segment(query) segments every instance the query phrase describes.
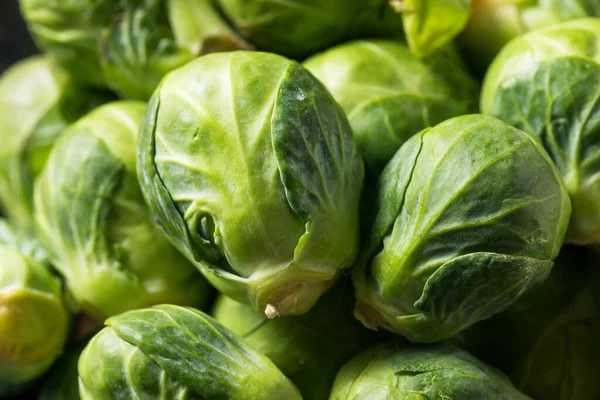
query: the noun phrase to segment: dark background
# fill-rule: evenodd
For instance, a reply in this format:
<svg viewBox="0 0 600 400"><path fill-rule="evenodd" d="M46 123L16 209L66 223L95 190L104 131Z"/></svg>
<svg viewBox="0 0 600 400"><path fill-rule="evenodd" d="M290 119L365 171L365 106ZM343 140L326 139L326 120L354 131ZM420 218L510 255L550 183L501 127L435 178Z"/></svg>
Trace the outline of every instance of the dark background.
<svg viewBox="0 0 600 400"><path fill-rule="evenodd" d="M17 61L37 52L36 48L29 35L24 22L20 14L17 0L0 0L0 74L11 64Z"/></svg>

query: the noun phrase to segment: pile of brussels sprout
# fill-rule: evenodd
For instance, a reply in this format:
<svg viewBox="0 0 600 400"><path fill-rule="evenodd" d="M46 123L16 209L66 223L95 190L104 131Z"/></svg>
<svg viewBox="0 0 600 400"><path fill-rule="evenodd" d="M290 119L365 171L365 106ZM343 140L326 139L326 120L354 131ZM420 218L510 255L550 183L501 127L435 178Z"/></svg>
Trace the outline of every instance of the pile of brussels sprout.
<svg viewBox="0 0 600 400"><path fill-rule="evenodd" d="M600 0L20 0L21 13L41 54L17 62L0 76L0 325L0 398L58 400L151 399L313 400L476 399L600 400L600 207Z"/></svg>

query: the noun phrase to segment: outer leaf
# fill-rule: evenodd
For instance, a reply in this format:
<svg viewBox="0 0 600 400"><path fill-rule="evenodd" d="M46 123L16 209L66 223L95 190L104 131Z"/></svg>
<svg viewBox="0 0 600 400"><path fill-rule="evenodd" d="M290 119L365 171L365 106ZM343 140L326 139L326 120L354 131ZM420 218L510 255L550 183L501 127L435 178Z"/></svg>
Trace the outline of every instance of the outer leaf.
<svg viewBox="0 0 600 400"><path fill-rule="evenodd" d="M508 45L491 68L486 78L482 100L482 110L536 137L548 152L563 177L573 205L573 212L566 240L571 243L581 244L600 243L600 183L598 179L600 168L598 147L600 143L600 23L592 18L558 25L528 34Z"/></svg>
<svg viewBox="0 0 600 400"><path fill-rule="evenodd" d="M465 28L470 15L470 0L391 0L392 6L403 13L403 24L406 37L411 50L419 58L426 57L452 40Z"/></svg>
<svg viewBox="0 0 600 400"><path fill-rule="evenodd" d="M440 340L451 336L477 321L485 319L506 309L519 297L528 290L539 285L548 277L553 262L527 257L518 257L489 253L473 253L453 259L441 266L427 281L421 297L414 305L422 314L400 317L402 323L409 326L407 338L416 342L421 337L432 337L432 341L436 341L435 336L437 332Z"/></svg>
<svg viewBox="0 0 600 400"><path fill-rule="evenodd" d="M107 85L125 97L142 100L148 99L164 75L168 72L193 59L194 55L190 50L178 46L171 34L164 10L163 1L148 1L142 6L128 8L121 13L117 22L108 27L100 44L102 57L101 62Z"/></svg>
<svg viewBox="0 0 600 400"><path fill-rule="evenodd" d="M332 400L376 400L399 399L415 400L476 399L505 400L525 400L529 398L515 389L510 380L499 371L481 362L459 348L447 345L435 345L414 347L401 345L396 342L375 347L360 354L345 365L338 374L330 398Z"/></svg>
<svg viewBox="0 0 600 400"><path fill-rule="evenodd" d="M381 176L376 205L379 214L372 227L372 235L362 260L353 272L358 301L356 311L358 317L367 325L373 327L380 325L420 342L440 340L509 306L516 296L547 276L551 261L557 254L562 242L570 213L570 204L560 177L543 150L525 134L493 118L473 115L451 119L414 137L403 146ZM470 296L471 291L485 282L504 281L484 296ZM461 282L455 291L448 291L449 282Z"/></svg>
<svg viewBox="0 0 600 400"><path fill-rule="evenodd" d="M149 309L133 311L112 318L107 321L109 328L102 331L99 337L117 335L127 347L140 351L159 366L170 379L174 379L180 385L191 390L202 398L239 400L248 399L302 399L295 387L266 357L252 349L239 338L208 316L196 310L163 304ZM80 374L84 383L93 388L97 385L93 380L87 380L87 362L83 358L80 362ZM89 346L87 350L89 359L94 360L94 346Z"/></svg>
<svg viewBox="0 0 600 400"><path fill-rule="evenodd" d="M107 328L101 331L92 339L83 351L78 361L79 385L79 392L82 400L202 400L206 399L193 392L186 386L174 379L140 349L123 340L111 329Z"/></svg>

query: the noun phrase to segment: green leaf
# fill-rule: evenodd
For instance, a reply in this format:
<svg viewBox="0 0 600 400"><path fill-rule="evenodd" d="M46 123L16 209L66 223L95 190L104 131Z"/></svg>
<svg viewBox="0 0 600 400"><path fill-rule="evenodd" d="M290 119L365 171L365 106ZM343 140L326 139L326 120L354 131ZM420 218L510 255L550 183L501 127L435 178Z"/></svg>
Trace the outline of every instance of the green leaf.
<svg viewBox="0 0 600 400"><path fill-rule="evenodd" d="M168 375L204 398L213 399L249 400L254 399L302 399L294 386L266 357L252 349L239 338L202 312L188 308L165 305L149 309L133 311L109 319L107 323L121 339L138 348L161 367Z"/></svg>
<svg viewBox="0 0 600 400"><path fill-rule="evenodd" d="M128 98L144 100L148 99L166 73L192 60L194 56L189 49L182 47L174 40L166 15L165 5L159 1L146 1L143 5L127 8L121 12L115 22L106 29L101 42L101 59L103 71L108 86Z"/></svg>
<svg viewBox="0 0 600 400"><path fill-rule="evenodd" d="M527 291L543 282L548 276L552 267L552 261L538 259L527 257L518 257L488 253L471 253L451 260L443 265L433 273L426 283L421 298L414 304L421 314L414 316L404 316L400 318L415 338L428 336L435 338L436 334L430 331L440 332L439 338L448 337L481 320L507 309L513 302Z"/></svg>
<svg viewBox="0 0 600 400"><path fill-rule="evenodd" d="M123 340L111 329L104 329L93 337L82 353L78 361L79 391L82 400L205 400L186 386L172 377L140 349Z"/></svg>
<svg viewBox="0 0 600 400"><path fill-rule="evenodd" d="M411 50L418 58L426 57L452 40L463 30L467 23L470 15L470 0L390 0L391 6L403 14L403 23L405 34Z"/></svg>

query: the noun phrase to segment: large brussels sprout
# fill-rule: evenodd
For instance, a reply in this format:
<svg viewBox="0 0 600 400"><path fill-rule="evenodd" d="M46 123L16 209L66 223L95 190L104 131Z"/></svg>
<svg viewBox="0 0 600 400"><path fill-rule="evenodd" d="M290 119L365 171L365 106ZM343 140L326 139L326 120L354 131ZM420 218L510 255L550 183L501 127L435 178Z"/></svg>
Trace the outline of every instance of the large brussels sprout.
<svg viewBox="0 0 600 400"><path fill-rule="evenodd" d="M449 50L422 61L413 56L403 43L386 40L364 40L343 44L312 57L304 62L304 66L323 82L347 114L359 149L367 164L374 172L379 173L404 142L419 131L454 116L466 114L472 110L476 103L476 85L464 70L458 57Z"/></svg>
<svg viewBox="0 0 600 400"><path fill-rule="evenodd" d="M518 388L537 399L552 400L595 400L600 398L600 384L597 373L600 369L600 276L597 260L588 260L584 249L564 247L558 258L549 279L540 287L520 299L506 311L494 317L476 324L460 335L460 341L478 357L495 365L507 373Z"/></svg>
<svg viewBox="0 0 600 400"><path fill-rule="evenodd" d="M40 56L34 56L18 63L7 70L0 78L0 136L2 140L0 147L0 207L4 213L12 219L27 223L32 220L32 197L33 181L42 169L53 143L66 126L97 105L108 99L108 94L90 90L75 84L67 74L47 58Z"/></svg>
<svg viewBox="0 0 600 400"><path fill-rule="evenodd" d="M377 346L360 354L345 365L338 374L329 400L368 400L413 399L441 400L452 399L467 400L471 399L502 400L525 400L530 399L517 390L506 376L494 368L481 362L463 350L453 346L441 344L434 345L408 346L395 343L390 343Z"/></svg>
<svg viewBox="0 0 600 400"><path fill-rule="evenodd" d="M376 337L352 316L352 292L350 287L341 279L329 292L324 295L307 314L297 317L283 317L270 321L264 315L247 306L222 295L217 299L212 312L215 319L229 329L243 338L245 342L267 357L288 377L297 385L305 400L322 400L327 399L337 371L349 359L375 342Z"/></svg>
<svg viewBox="0 0 600 400"><path fill-rule="evenodd" d="M596 0L533 0L529 1L515 0L471 0L472 13L466 28L461 36L460 40L468 54L468 58L477 68L484 70L504 45L514 38L530 31L569 20L589 16L600 16L600 2Z"/></svg>
<svg viewBox="0 0 600 400"><path fill-rule="evenodd" d="M62 284L58 278L53 276L38 252L28 253L28 249L36 248L35 240L17 226L10 225L0 219L0 397L20 391L30 382L43 374L62 352L68 334L69 316L63 302ZM30 256L38 256L38 261ZM21 253L22 248L27 251Z"/></svg>
<svg viewBox="0 0 600 400"><path fill-rule="evenodd" d="M131 311L107 320L107 327L92 339L81 355L78 366L80 394L83 400L127 399L198 399L265 400L277 399L296 400L302 399L296 388L269 359L249 346L240 338L203 313L193 309L170 305L162 305L146 309Z"/></svg>
<svg viewBox="0 0 600 400"><path fill-rule="evenodd" d="M174 71L166 77L152 97L142 124L138 153L139 177L145 197L153 212L173 241L219 290L241 302L247 302L270 317L305 313L334 281L341 270L352 266L358 251L358 205L364 171L348 122L342 110L322 84L298 63L270 53L240 51L207 55Z"/></svg>
<svg viewBox="0 0 600 400"><path fill-rule="evenodd" d="M401 334L415 342L432 342L445 339L478 321L489 317L507 308L522 294L546 279L562 244L570 213L570 202L558 172L545 152L530 136L494 118L480 115L468 115L450 119L413 137L403 145L381 175L376 196L376 215L361 260L352 271L357 295L356 316L371 328L381 327Z"/></svg>
<svg viewBox="0 0 600 400"><path fill-rule="evenodd" d="M235 35L215 10L210 0L20 0L22 12L32 35L40 47L81 81L97 86L107 85L125 97L146 100L158 84L164 74L200 55L215 51L222 51L248 47L246 43Z"/></svg>
<svg viewBox="0 0 600 400"><path fill-rule="evenodd" d="M145 104L140 102L116 102L99 107L76 122L57 142L44 169L35 184L35 220L42 239L51 254L52 263L65 279L69 290L85 311L99 319L131 309L165 302L203 307L209 294L208 285L189 262L172 246L154 221L144 202L136 177L136 139Z"/></svg>
<svg viewBox="0 0 600 400"><path fill-rule="evenodd" d="M600 20L592 18L568 22L532 32L513 41L505 47L488 71L485 79L481 101L482 112L496 117L532 135L543 145L560 171L571 199L573 210L566 242L578 244L600 243L600 182L597 178L600 171L600 52Z"/></svg>

